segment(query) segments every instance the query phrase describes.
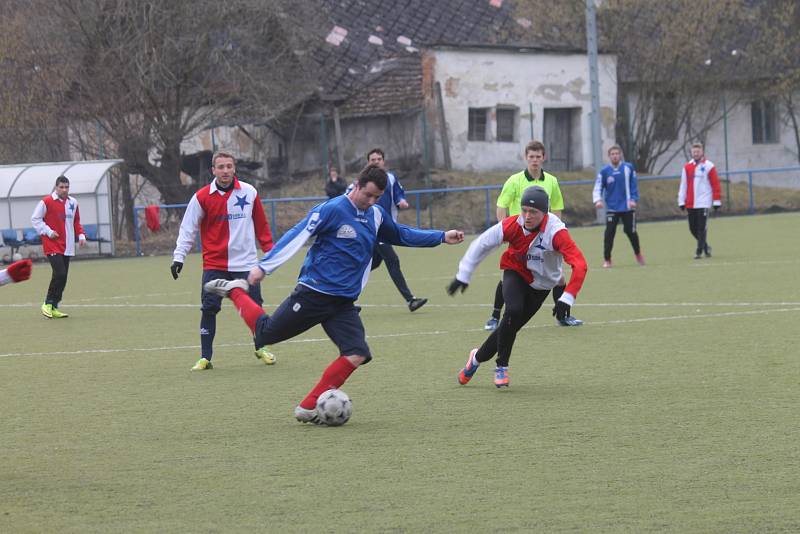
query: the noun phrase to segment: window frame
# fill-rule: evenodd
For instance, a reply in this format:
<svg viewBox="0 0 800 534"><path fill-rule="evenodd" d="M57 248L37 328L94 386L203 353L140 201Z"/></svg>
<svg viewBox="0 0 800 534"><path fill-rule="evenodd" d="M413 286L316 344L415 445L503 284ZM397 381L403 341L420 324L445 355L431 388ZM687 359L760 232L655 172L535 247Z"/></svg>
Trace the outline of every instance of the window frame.
<svg viewBox="0 0 800 534"><path fill-rule="evenodd" d="M490 136L488 135L489 115L490 108L486 107L468 107L468 135L467 140L474 142L486 142L490 141ZM479 116L483 123L481 128L476 122Z"/></svg>
<svg viewBox="0 0 800 534"><path fill-rule="evenodd" d="M779 144L780 140L779 127L778 106L775 101L762 98L751 102L751 128L752 142L755 145L770 144Z"/></svg>
<svg viewBox="0 0 800 534"><path fill-rule="evenodd" d="M678 139L678 121L676 97L675 93L660 93L655 96L653 112L653 139L656 141L674 141Z"/></svg>
<svg viewBox="0 0 800 534"><path fill-rule="evenodd" d="M514 106L502 105L498 105L495 109L495 141L500 142L517 142L517 126L518 108ZM507 127L511 138L506 138L505 135L501 136L501 121L500 119L501 113L510 115ZM507 132L503 132L504 135Z"/></svg>

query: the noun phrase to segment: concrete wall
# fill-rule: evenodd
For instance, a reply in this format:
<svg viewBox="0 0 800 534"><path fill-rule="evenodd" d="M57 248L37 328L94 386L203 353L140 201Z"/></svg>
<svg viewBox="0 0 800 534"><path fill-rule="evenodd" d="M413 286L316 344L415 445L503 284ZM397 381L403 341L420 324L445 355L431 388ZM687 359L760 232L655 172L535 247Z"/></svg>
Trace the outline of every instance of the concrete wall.
<svg viewBox="0 0 800 534"><path fill-rule="evenodd" d="M531 138L531 119L533 123L533 139L543 140L543 113L546 108L577 108L578 126L574 129L572 142L577 153L573 160L583 167L593 167L590 123L591 103L588 60L585 54L570 54L479 49L470 50L435 49L427 52L426 65L431 65L430 70L434 81L440 82L453 167L466 170L497 170L524 167L523 147ZM495 108L499 106L515 106L518 110L514 142L499 142L494 139L496 128L494 111L490 113L492 137L486 141L468 141L468 108ZM615 55L601 55L599 59L601 130L603 141L603 154L614 142L617 95ZM441 145L437 144L437 162L441 162Z"/></svg>
<svg viewBox="0 0 800 534"><path fill-rule="evenodd" d="M393 161L409 155L421 153L421 122L420 113L413 112L405 115L390 115L354 118L344 118L340 120L343 145L343 156L350 173L366 164L366 152L372 148L381 147L386 153L387 164L391 166ZM297 131L297 140L290 150L289 154L293 171L304 172L322 168L325 164L321 138L320 117L309 117ZM333 119L329 117L326 121L326 139L329 164L339 167Z"/></svg>
<svg viewBox="0 0 800 534"><path fill-rule="evenodd" d="M282 151L288 156L290 171L303 173L321 169L328 165L338 166L335 132L333 119L329 116L325 119L327 156L324 151L320 115L307 115L302 117L297 129L293 145L283 140L270 130L261 126L246 126L248 132L260 142L256 143L235 127L220 127L213 129L213 144L211 130L205 130L183 142L181 146L182 153L191 153L203 150L212 150L212 146L230 148L240 157L265 163L267 157L276 158L280 152L279 145L283 144ZM343 143L343 155L347 166L354 168L366 163L366 152L373 147L382 147L387 155L387 163L409 155L422 155L421 112L412 112L405 114L355 118L344 117L340 120ZM255 171L256 175L264 176L264 168Z"/></svg>
<svg viewBox="0 0 800 534"><path fill-rule="evenodd" d="M729 90L725 95L727 107L727 151L728 169L732 171L755 169L790 167L798 167L797 146L794 133L787 120L779 120L779 134L777 143L753 143L751 111L750 101ZM706 157L714 162L720 172L726 170L726 148L722 115L722 106L718 103L719 111L716 122L706 135L705 148ZM682 167L688 159L691 140L676 140L667 153L658 160L653 169L663 169L662 175L680 174ZM760 185L765 185L800 188L800 171L775 173L757 174L754 180ZM747 174L731 175L731 181L747 181Z"/></svg>

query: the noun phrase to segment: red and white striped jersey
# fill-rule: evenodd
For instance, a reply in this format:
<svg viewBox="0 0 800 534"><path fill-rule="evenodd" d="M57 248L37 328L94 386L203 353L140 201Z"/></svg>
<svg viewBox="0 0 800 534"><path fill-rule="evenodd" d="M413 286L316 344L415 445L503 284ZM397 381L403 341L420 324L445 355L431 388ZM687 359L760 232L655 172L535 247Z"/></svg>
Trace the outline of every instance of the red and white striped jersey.
<svg viewBox="0 0 800 534"><path fill-rule="evenodd" d="M33 227L41 237L44 255L55 254L62 254L68 256L75 256L75 242L76 236L81 240L85 240L84 231L80 223L78 203L74 197L68 196L66 200L61 200L55 192L39 201L32 215L31 220ZM53 237L56 232L59 237Z"/></svg>
<svg viewBox="0 0 800 534"><path fill-rule="evenodd" d="M188 205L182 221L173 257L174 261L183 263L193 245L199 229L201 239L204 270L217 270L237 272L248 271L258 263L257 245L263 252L269 251L273 246L272 235L260 199L255 188L234 178L232 189L227 192L218 189L216 179L193 195Z"/></svg>
<svg viewBox="0 0 800 534"><path fill-rule="evenodd" d="M480 262L490 253L504 242L509 243L509 248L501 255L500 270L512 270L520 274L526 282L535 289L551 289L557 285L563 274L562 259L572 267L572 271L569 282L561 299L571 306L581 288L588 269L586 261L582 253L571 237L563 222L554 213L548 213L537 230L529 231L524 228L524 218L520 215L510 216L488 229L472 242L460 263L456 279L468 284L471 277Z"/></svg>
<svg viewBox="0 0 800 534"><path fill-rule="evenodd" d="M678 205L688 208L709 208L721 205L721 193L719 180L715 166L710 160L702 159L698 161L691 160L683 167L678 196Z"/></svg>

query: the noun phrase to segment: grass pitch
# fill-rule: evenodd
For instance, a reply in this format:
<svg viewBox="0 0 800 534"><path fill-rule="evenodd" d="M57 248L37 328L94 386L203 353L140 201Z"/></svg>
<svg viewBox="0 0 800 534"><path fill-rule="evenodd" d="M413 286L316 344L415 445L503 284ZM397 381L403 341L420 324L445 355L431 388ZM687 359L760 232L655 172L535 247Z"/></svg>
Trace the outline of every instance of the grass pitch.
<svg viewBox="0 0 800 534"><path fill-rule="evenodd" d="M375 360L355 373L344 387L355 403L352 420L341 428L299 425L291 412L337 352L319 327L274 348L279 363L264 367L253 355L248 332L228 301L218 317L214 372L189 372L199 353L200 257L191 255L179 281L171 280L168 257L74 262L62 307L72 317L51 322L38 315L50 274L48 265L37 264L31 282L0 288L0 443L0 532L385 532L505 531L680 532L795 532L800 530L800 364L799 215L712 219L709 237L715 257L693 261L694 246L685 221L639 225L647 267L637 267L621 227L616 240L613 269L601 270L602 228L579 228L571 232L590 260L590 272L573 314L587 322L580 328L555 327L547 304L517 337L508 391L494 388L490 364L482 367L468 387L457 386L455 376L469 349L481 343L496 281L498 253L486 259L466 293L450 299L443 291L467 245L431 249L400 249L403 268L414 294L431 298L429 305L410 315L383 267L374 273L360 303ZM263 293L268 310L281 301L295 283L300 256L265 281Z"/></svg>

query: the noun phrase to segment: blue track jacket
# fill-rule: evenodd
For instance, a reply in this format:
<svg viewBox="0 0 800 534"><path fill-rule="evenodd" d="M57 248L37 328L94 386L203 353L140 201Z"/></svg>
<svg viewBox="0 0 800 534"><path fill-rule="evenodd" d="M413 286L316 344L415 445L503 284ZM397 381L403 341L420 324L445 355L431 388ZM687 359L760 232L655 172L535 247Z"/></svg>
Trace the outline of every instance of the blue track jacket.
<svg viewBox="0 0 800 534"><path fill-rule="evenodd" d="M627 202L632 199L638 203L639 198L636 172L631 164L623 161L616 169L609 164L602 168L596 179L593 194L593 203L604 200L608 212L623 212L632 211Z"/></svg>
<svg viewBox="0 0 800 534"><path fill-rule="evenodd" d="M433 247L443 243L445 235L441 230L419 230L394 222L384 209L376 204L365 211L358 210L347 195L341 195L316 206L310 210L306 217L280 238L269 253L264 256L258 265L266 274L270 274L287 261L312 237L317 238L307 253L298 278L299 283L321 293L357 299L368 280L376 241L411 247Z"/></svg>

